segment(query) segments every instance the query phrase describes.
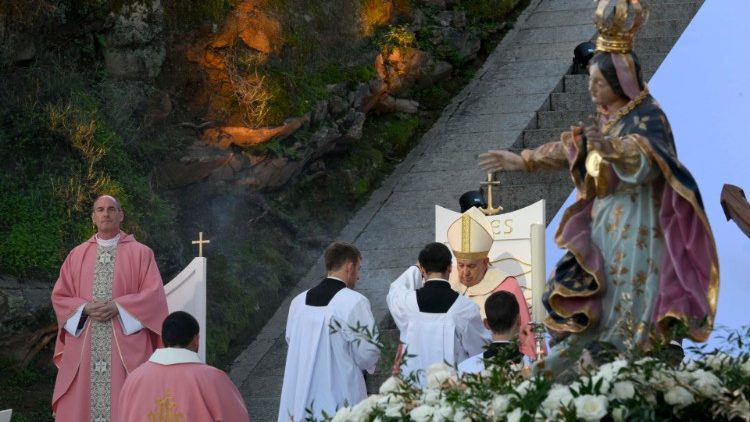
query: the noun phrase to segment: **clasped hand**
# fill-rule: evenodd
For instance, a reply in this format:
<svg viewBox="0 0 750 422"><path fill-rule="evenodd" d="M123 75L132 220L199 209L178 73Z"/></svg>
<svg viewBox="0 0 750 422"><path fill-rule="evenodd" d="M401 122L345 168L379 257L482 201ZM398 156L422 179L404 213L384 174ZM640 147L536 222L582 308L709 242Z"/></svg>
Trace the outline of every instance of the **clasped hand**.
<svg viewBox="0 0 750 422"><path fill-rule="evenodd" d="M610 155L614 152L612 148L611 142L608 141L602 133L598 125L594 124L595 125L586 126L580 121L579 125L584 128L584 133L588 146L588 151L597 151L606 156Z"/></svg>
<svg viewBox="0 0 750 422"><path fill-rule="evenodd" d="M101 322L106 322L110 320L118 314L118 308L114 301L111 300L107 301L94 301L87 303L84 307L84 313L96 321Z"/></svg>

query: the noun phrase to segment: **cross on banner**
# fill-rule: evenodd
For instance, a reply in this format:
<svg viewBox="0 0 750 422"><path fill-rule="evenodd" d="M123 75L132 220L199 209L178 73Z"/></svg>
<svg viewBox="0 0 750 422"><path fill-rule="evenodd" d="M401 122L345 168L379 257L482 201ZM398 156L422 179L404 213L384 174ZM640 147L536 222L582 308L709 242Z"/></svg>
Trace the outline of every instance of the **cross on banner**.
<svg viewBox="0 0 750 422"><path fill-rule="evenodd" d="M198 244L199 250L199 257L202 257L203 244L206 244L210 243L210 240L203 240L203 233L199 231L199 239L197 240L192 241L192 244Z"/></svg>

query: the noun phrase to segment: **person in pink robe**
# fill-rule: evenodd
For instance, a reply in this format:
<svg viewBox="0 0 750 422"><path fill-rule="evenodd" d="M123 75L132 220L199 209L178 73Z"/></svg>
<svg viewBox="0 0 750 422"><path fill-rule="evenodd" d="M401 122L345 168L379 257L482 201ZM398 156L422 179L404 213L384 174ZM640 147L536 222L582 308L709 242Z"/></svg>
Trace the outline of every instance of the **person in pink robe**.
<svg viewBox="0 0 750 422"><path fill-rule="evenodd" d="M98 198L93 206L92 219L98 230L97 234L71 251L64 263L52 292L52 302L59 326L53 360L58 369L52 400L52 411L57 421L91 421L91 382L92 326L95 322L111 324L111 341L110 390L110 414L115 421L117 399L126 376L144 362L161 343L160 336L161 325L168 312L162 280L151 249L135 240L133 236L119 230L124 216L121 206L115 198L106 195ZM117 247L112 278L111 299L103 300L94 298L95 271L100 245L109 242Z"/></svg>
<svg viewBox="0 0 750 422"><path fill-rule="evenodd" d="M184 311L178 311L171 314L166 318L162 327L162 337L166 348L156 350L147 361L130 374L126 379L119 397L118 421L149 421L154 420L195 422L244 422L250 420L243 398L228 376L222 371L201 362L197 354L199 343L199 326L194 317Z"/></svg>

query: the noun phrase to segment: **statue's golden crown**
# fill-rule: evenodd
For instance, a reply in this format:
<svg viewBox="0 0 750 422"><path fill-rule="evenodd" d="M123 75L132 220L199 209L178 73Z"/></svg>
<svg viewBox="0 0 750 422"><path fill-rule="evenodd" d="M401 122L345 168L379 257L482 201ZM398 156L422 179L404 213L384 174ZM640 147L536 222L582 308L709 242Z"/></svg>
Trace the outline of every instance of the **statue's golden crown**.
<svg viewBox="0 0 750 422"><path fill-rule="evenodd" d="M599 33L596 43L596 51L616 53L628 53L632 51L633 47L633 39L636 32L648 17L648 11L641 4L639 0L617 0L612 15L608 20L605 15L606 9L611 0L598 0L598 3L595 15L595 22Z"/></svg>

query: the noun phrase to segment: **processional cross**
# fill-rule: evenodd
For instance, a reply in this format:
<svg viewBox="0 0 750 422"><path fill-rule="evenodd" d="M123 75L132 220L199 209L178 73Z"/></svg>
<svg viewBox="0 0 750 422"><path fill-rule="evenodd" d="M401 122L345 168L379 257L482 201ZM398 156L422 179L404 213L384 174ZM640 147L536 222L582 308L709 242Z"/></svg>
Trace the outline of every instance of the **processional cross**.
<svg viewBox="0 0 750 422"><path fill-rule="evenodd" d="M479 208L485 215L491 216L497 214L504 209L499 204L497 207L493 207L493 198L492 187L501 185L499 181L494 180L493 173L489 172L487 174L487 182L480 182L480 186L485 187L485 193L487 200L487 204L486 208Z"/></svg>
<svg viewBox="0 0 750 422"><path fill-rule="evenodd" d="M199 250L199 257L202 257L203 244L207 244L210 243L210 240L204 240L203 237L203 233L199 231L199 239L197 240L192 241L192 244L198 244Z"/></svg>

